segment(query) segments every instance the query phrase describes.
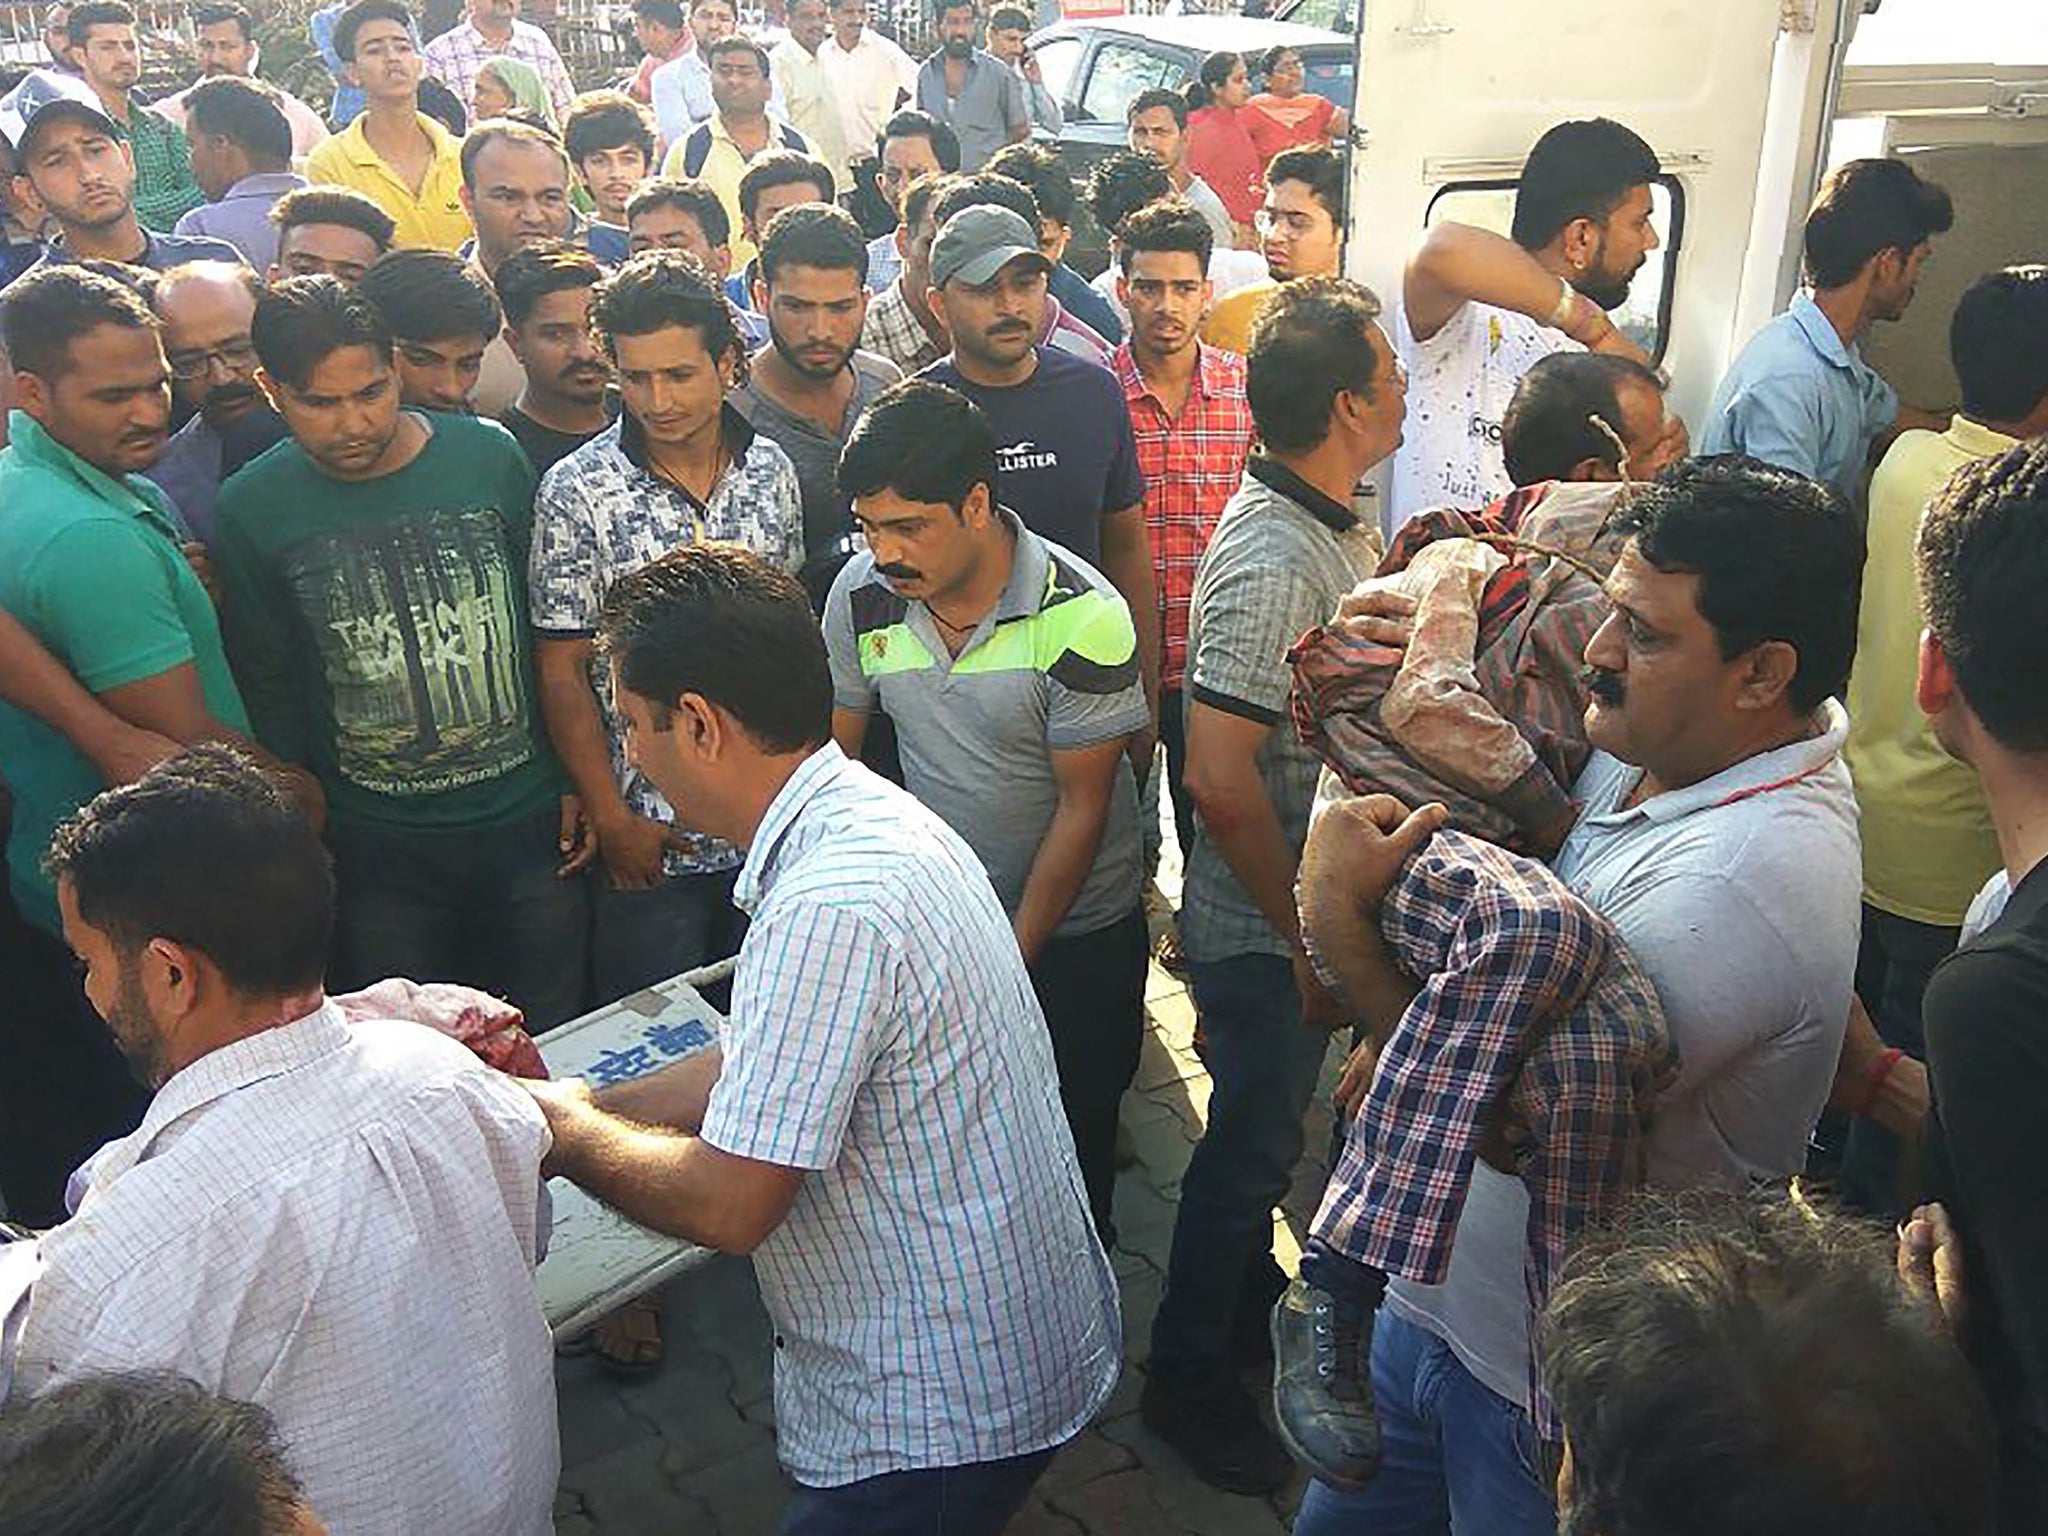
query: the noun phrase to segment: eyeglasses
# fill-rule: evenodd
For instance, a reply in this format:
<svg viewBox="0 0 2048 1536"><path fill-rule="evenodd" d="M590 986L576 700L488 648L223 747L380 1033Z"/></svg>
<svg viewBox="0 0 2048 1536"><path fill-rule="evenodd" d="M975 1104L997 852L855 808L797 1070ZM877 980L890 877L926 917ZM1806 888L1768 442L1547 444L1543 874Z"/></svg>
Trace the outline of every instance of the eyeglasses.
<svg viewBox="0 0 2048 1536"><path fill-rule="evenodd" d="M233 374L247 370L257 362L257 355L249 338L238 338L210 350L193 352L181 351L170 355L167 360L172 373L176 378L189 381L204 378L217 362L225 373Z"/></svg>

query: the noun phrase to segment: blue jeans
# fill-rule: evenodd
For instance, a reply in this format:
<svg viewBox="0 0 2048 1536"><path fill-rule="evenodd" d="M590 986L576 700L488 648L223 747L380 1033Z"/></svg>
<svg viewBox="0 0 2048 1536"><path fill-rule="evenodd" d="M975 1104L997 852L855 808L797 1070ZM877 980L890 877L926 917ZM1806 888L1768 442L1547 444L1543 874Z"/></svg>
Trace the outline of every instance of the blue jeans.
<svg viewBox="0 0 2048 1536"><path fill-rule="evenodd" d="M779 1525L779 1536L1000 1536L1055 1453L1051 1449L1018 1457L953 1467L891 1472L827 1490L799 1486Z"/></svg>
<svg viewBox="0 0 2048 1536"><path fill-rule="evenodd" d="M1315 1481L1309 1485L1292 1529L1297 1536L1555 1536L1554 1505L1539 1471L1541 1446L1527 1414L1480 1383L1438 1337L1382 1308L1376 1319L1372 1355L1373 1386L1381 1425L1382 1461L1377 1477L1361 1492L1344 1492Z"/></svg>
<svg viewBox="0 0 2048 1536"><path fill-rule="evenodd" d="M1189 965L1191 987L1205 1027L1212 1089L1207 1128L1184 1175L1165 1288L1154 1322L1150 1371L1169 1390L1195 1389L1231 1372L1231 1340L1249 1277L1271 1269L1272 1210L1283 1197L1304 1145L1303 1119L1329 1043L1328 1033L1305 1026L1289 960L1274 955L1249 954Z"/></svg>
<svg viewBox="0 0 2048 1536"><path fill-rule="evenodd" d="M591 964L595 1004L605 1005L677 975L738 953L747 918L731 902L738 872L674 874L648 890L612 889L600 865L591 872L592 917Z"/></svg>

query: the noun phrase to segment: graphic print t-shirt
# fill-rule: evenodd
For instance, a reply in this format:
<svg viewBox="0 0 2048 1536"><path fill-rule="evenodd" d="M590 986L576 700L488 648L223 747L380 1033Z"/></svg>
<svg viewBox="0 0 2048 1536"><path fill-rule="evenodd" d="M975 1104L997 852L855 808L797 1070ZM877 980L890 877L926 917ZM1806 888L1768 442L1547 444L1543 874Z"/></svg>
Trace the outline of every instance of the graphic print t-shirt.
<svg viewBox="0 0 2048 1536"><path fill-rule="evenodd" d="M475 828L533 813L554 797L560 780L542 733L531 671L525 585L534 477L521 450L503 428L471 417L426 416L432 436L411 464L376 481L348 483L324 475L296 443L283 443L233 478L221 491L217 551L230 653L258 737L267 748L318 773L335 821L396 829Z"/></svg>
<svg viewBox="0 0 2048 1536"><path fill-rule="evenodd" d="M917 377L954 388L977 402L990 421L998 452L998 501L1018 514L1026 527L1100 568L1103 515L1141 503L1145 488L1123 390L1107 369L1044 345L1037 347L1038 366L1032 377L1021 385L997 388L967 382L947 357L923 370Z"/></svg>

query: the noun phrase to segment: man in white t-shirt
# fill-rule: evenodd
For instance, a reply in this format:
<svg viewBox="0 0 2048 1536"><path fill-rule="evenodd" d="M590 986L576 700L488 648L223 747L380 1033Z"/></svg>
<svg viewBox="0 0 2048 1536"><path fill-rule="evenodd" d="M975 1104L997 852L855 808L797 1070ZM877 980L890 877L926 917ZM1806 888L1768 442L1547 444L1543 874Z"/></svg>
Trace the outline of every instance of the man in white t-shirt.
<svg viewBox="0 0 2048 1536"><path fill-rule="evenodd" d="M1522 374L1539 358L1575 345L1650 360L1606 318L1626 298L1631 280L1659 239L1651 225L1651 184L1661 173L1656 154L1646 142L1618 122L1593 119L1560 123L1541 136L1527 158L1517 191L1510 239L1454 221L1436 225L1408 264L1393 329L1410 376L1410 414L1404 445L1395 456L1389 502L1389 534L1417 512L1436 506L1482 507L1514 488L1501 462L1500 422Z"/></svg>
<svg viewBox="0 0 2048 1536"><path fill-rule="evenodd" d="M1658 1188L1737 1188L1799 1172L1810 1131L1829 1092L1848 1014L1859 929L1860 859L1853 789L1840 753L1848 722L1837 701L1855 648L1861 535L1835 502L1803 477L1743 462L1693 460L1630 502L1627 543L1608 586L1616 608L1588 643L1591 760L1573 788L1582 813L1554 862L1555 873L1613 924L1655 986L1682 1063L1679 1079L1658 1099L1645 1143L1647 1179ZM1531 1412L1534 1359L1524 1262L1529 1205L1523 1182L1477 1163L1444 1284L1391 1283L1381 1312L1361 1319L1381 1429L1378 1475L1355 1492L1313 1482L1294 1528L1295 1536L1366 1530L1385 1536L1429 1531L1461 1536L1550 1536L1556 1522ZM1401 839L1376 832L1365 802L1344 802L1324 817L1304 856L1300 901L1317 951L1339 971L1345 994L1381 1033L1417 989L1392 969L1373 909L1395 875ZM1399 643L1403 622L1383 614L1360 621L1372 638ZM1359 1303L1319 1267L1315 1281L1341 1309ZM1355 1355L1332 1360L1337 1375L1359 1383L1367 1365Z"/></svg>

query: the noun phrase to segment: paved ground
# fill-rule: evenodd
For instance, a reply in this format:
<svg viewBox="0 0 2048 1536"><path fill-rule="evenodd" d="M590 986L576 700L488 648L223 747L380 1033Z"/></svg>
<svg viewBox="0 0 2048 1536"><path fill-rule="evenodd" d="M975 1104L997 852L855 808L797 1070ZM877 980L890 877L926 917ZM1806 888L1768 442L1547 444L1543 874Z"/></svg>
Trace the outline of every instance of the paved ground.
<svg viewBox="0 0 2048 1536"><path fill-rule="evenodd" d="M669 1287L665 1297L666 1364L657 1378L624 1386L589 1358L560 1361L558 1376L564 1466L558 1508L559 1536L770 1536L787 1490L775 1460L770 1382L770 1332L746 1261L720 1258ZM1160 1293L1179 1181L1206 1112L1209 1082L1192 1049L1192 1012L1181 985L1154 967L1148 1001L1150 1027L1139 1072L1123 1116L1136 1156L1119 1174L1115 1206L1127 1352L1124 1379L1093 1426L1058 1456L1009 1536L1281 1536L1299 1492L1296 1485L1272 1502L1229 1495L1204 1486L1143 1427L1136 1412L1152 1315ZM1309 1148L1278 1226L1281 1259L1290 1267L1324 1179L1318 1158L1328 1139L1327 1094L1311 1112Z"/></svg>

